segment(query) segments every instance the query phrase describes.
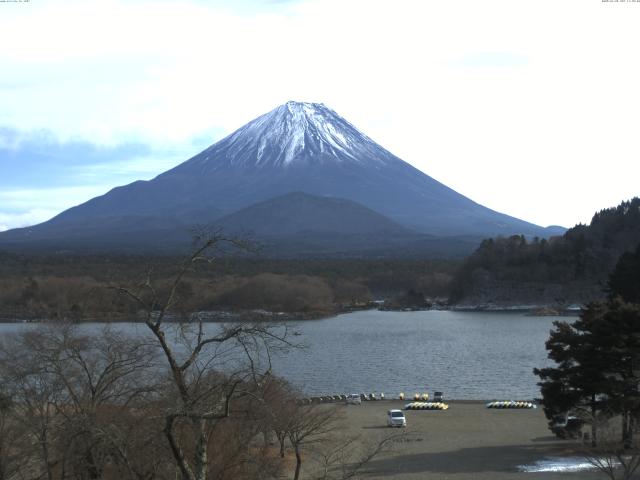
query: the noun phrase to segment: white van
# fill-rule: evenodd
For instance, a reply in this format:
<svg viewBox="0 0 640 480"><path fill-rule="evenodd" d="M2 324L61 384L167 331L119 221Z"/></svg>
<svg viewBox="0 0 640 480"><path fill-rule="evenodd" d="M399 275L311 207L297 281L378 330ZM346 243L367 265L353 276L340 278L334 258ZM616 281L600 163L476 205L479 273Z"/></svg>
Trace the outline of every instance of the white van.
<svg viewBox="0 0 640 480"><path fill-rule="evenodd" d="M395 427L406 427L406 418L402 410L394 409L388 411L388 415L387 422L388 426Z"/></svg>
<svg viewBox="0 0 640 480"><path fill-rule="evenodd" d="M350 394L346 396L346 403L348 404L359 405L363 402L362 401L360 394Z"/></svg>

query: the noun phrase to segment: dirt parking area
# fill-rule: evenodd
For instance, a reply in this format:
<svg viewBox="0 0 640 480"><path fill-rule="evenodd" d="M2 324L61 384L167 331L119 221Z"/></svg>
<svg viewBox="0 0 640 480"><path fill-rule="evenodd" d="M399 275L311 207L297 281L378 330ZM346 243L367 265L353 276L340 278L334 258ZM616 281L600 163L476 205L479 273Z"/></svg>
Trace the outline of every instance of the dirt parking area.
<svg viewBox="0 0 640 480"><path fill-rule="evenodd" d="M589 480L606 478L600 473L592 471L568 472L523 472L520 467L526 465L532 466L542 462L562 462L571 457L576 461L583 461L576 453L576 443L558 439L549 432L545 416L541 409L487 409L484 402L452 401L447 411L406 411L407 425L406 429L407 437L393 443L392 451L383 453L369 464L363 477L375 479L390 478L402 480L425 479L451 480L492 479L566 480L577 479ZM347 428L351 434L358 434L375 439L393 432L386 425L387 410L394 408L402 409L406 402L396 401L379 401L341 407Z"/></svg>

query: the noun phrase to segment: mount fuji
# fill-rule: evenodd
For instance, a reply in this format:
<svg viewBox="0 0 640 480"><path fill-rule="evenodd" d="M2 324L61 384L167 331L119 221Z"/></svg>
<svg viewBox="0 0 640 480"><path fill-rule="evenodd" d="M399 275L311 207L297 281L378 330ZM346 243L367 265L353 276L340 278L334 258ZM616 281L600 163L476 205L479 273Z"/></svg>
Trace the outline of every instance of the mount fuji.
<svg viewBox="0 0 640 480"><path fill-rule="evenodd" d="M295 237L300 232L312 232L314 224L331 225L323 230L336 246L340 237L354 234L348 227L356 222L361 226L361 245L394 234L394 249L403 235L414 244L420 238L453 237L477 240L483 237L518 234L545 237L564 232L560 227L545 228L489 209L456 192L400 159L373 141L328 107L315 103L289 102L257 118L185 162L149 181L138 181L117 188L70 209L39 225L0 233L0 246L100 249L171 249L186 243L191 225L216 223L237 230L268 230L271 239ZM281 214L288 203L300 204L301 208L291 209L289 218Z"/></svg>

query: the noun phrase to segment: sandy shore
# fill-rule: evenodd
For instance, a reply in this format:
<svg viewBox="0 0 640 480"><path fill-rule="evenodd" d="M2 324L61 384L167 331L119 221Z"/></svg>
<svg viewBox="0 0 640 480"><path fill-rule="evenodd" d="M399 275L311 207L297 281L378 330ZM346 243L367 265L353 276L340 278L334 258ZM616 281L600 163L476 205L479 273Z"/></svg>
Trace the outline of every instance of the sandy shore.
<svg viewBox="0 0 640 480"><path fill-rule="evenodd" d="M362 477L376 479L390 478L402 480L417 479L461 480L542 479L550 480L575 479L593 480L604 478L599 472L521 472L518 466L535 464L540 461L560 459L575 455L577 443L558 439L547 429L547 422L541 409L487 409L484 402L454 401L449 403L451 409L444 411L406 411L408 439L395 443L392 452L385 453L373 460ZM402 408L406 402L396 401L379 401L339 407L344 411L346 427L350 433L378 438L391 432L391 428L386 426L386 411L391 408Z"/></svg>

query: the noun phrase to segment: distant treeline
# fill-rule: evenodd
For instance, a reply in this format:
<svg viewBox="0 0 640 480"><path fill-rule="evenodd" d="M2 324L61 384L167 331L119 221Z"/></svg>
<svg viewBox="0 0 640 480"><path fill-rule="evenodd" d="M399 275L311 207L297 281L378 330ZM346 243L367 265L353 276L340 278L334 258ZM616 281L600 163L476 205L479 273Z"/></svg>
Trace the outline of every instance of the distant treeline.
<svg viewBox="0 0 640 480"><path fill-rule="evenodd" d="M479 247L463 264L451 285L451 301L475 304L489 303L502 304L552 304L580 303L601 298L606 294L606 280L616 262L623 253L634 250L640 243L640 198L634 198L613 208L602 210L594 215L590 225L580 224L570 229L561 237L527 240L522 235L484 240Z"/></svg>
<svg viewBox="0 0 640 480"><path fill-rule="evenodd" d="M189 271L178 292L178 308L184 311L261 309L278 312L301 312L316 315L360 307L375 299L388 298L410 290L420 292L428 297L446 298L449 294L449 286L459 262L451 260L300 260L229 258L223 257L211 263L207 262ZM119 293L115 287L122 286L133 289L152 279L156 288L167 289L182 261L181 257L112 256L59 254L53 255L23 255L0 252L0 317L5 320L12 318L63 318L79 320L102 319L129 319L136 315L138 307Z"/></svg>

